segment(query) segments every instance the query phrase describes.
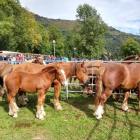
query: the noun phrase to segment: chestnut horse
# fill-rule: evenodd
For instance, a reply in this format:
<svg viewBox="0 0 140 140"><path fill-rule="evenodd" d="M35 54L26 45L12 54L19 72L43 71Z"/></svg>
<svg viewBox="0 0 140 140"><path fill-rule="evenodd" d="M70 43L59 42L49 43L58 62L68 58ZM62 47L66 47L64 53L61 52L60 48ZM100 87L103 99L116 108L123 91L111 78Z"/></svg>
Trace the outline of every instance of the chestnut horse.
<svg viewBox="0 0 140 140"><path fill-rule="evenodd" d="M138 55L134 55L128 56L122 59L122 61L140 61L140 54ZM132 62L123 62L121 63L130 64L134 62Z"/></svg>
<svg viewBox="0 0 140 140"><path fill-rule="evenodd" d="M116 88L121 89L126 92L125 93L125 94L129 94L130 89L135 88L139 94L139 111L140 109L140 64L138 63L131 63L130 65L119 63L110 62L100 68L100 69L96 76L96 86L95 103L95 114L97 119L101 119L104 112L103 110L103 106L106 101L111 95L112 93ZM124 101L122 107L123 110L127 110L128 108L127 104L124 99ZM104 86L105 90L103 92L103 88Z"/></svg>
<svg viewBox="0 0 140 140"><path fill-rule="evenodd" d="M85 65L84 60L82 63L78 63L64 62L57 62L57 64L62 64L63 70L64 70L66 75L66 79L67 79L72 76L76 75L80 82L81 84L82 82L84 86L87 86L89 82L88 74L87 69ZM45 65L41 65L30 63L25 63L27 62L20 64L16 67L13 68L13 71L19 70L23 70L23 71L35 73L38 72L46 67L51 66L49 65L53 65L56 63L52 63L48 65L44 66ZM62 107L60 103L59 102L59 94L61 87L61 83L57 80L55 79L52 84L52 87L54 87L55 95L54 104L54 108L60 110L62 110ZM19 97L20 100L23 97Z"/></svg>
<svg viewBox="0 0 140 140"><path fill-rule="evenodd" d="M6 97L6 95L3 88L3 77L12 71L14 70L12 69L18 67L18 63L17 65L13 65L6 62L0 62L0 91L2 96L5 97ZM41 57L34 57L36 58L28 61L26 61L32 63L41 64L42 66L43 62L43 58Z"/></svg>
<svg viewBox="0 0 140 140"><path fill-rule="evenodd" d="M120 62L124 64L129 64L140 61L140 54L137 55L131 55L126 57L121 60L123 61L127 61L125 62ZM124 103L125 101L127 105L127 101L130 96L130 93L135 91L133 90L135 89L131 89L129 93L127 93L129 92L125 93L124 99ZM113 94L114 99L119 100L121 100L123 98L122 95L118 94ZM126 62L129 61L131 62ZM116 90L116 92L117 92L117 91Z"/></svg>
<svg viewBox="0 0 140 140"><path fill-rule="evenodd" d="M56 79L65 86L67 85L66 76L61 64L57 64L56 66L54 65L49 66L37 73L30 73L22 71L14 71L10 73L4 77L4 82L7 92L7 98L9 102L9 115L13 116L13 118L17 118L18 117L17 112L17 106L15 102L14 103L15 97L16 95L19 90L26 92L34 93L37 92L38 94L38 103L36 117L40 119L44 119L45 112L43 108L44 101L45 99L46 93L51 86L53 81Z"/></svg>
<svg viewBox="0 0 140 140"><path fill-rule="evenodd" d="M99 68L104 65L105 65L105 63L98 61L100 62L85 62L85 66L87 67L88 72L88 76L96 76L97 73ZM92 88L91 85L88 85L88 87L84 86L82 86L84 91L83 94L84 97L88 97L88 95L93 96L93 93L87 93L87 89L89 92L92 92ZM93 79L95 78L91 79L93 78L90 78L90 84L92 84L92 79L93 81L93 82L94 84L94 80ZM76 82L77 78L78 77L74 77L74 84ZM70 84L72 80L72 77L70 77ZM72 88L72 86L69 87Z"/></svg>

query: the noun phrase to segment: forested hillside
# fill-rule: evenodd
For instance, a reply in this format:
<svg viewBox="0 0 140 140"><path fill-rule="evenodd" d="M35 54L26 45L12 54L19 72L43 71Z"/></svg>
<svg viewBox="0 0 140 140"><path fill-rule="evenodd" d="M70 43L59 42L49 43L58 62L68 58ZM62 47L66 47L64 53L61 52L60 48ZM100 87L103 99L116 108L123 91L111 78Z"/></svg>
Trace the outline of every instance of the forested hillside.
<svg viewBox="0 0 140 140"><path fill-rule="evenodd" d="M122 43L125 39L126 38L131 37L140 44L140 36L127 33L122 32L112 27L108 27L109 31L105 36L106 42L105 48L107 51L112 53L113 54L120 52L120 47ZM55 19L51 19L39 16L40 15L35 15L35 17L36 21L43 25L45 27L50 26L48 25L53 25L59 28L62 32L64 34L70 29L71 29L76 21L68 20Z"/></svg>
<svg viewBox="0 0 140 140"><path fill-rule="evenodd" d="M1 0L0 3L0 50L5 50L21 52L26 53L38 53L48 55L52 55L71 58L72 57L92 59L102 59L105 52L111 54L112 59L121 58L128 54L123 55L120 52L120 47L122 43L126 38L131 37L133 38L127 40L130 50L130 54L136 54L140 53L140 37L138 36L121 32L111 27L108 27L106 23L102 19L97 10L91 6L87 4L81 5L78 6L77 14L76 16L77 20L73 21L69 20L53 19L42 17L33 13L29 11L25 8L20 5L20 0ZM131 44L136 44L135 41L139 42L138 46L132 45ZM55 40L55 44L53 44L53 40ZM130 41L130 45L129 45L129 41Z"/></svg>

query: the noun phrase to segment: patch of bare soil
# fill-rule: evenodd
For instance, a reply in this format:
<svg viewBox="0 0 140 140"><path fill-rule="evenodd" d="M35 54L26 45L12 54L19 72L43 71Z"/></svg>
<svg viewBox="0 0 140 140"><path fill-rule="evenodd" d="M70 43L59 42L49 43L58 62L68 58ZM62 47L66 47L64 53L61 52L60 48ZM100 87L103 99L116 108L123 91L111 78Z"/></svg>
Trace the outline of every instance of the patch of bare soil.
<svg viewBox="0 0 140 140"><path fill-rule="evenodd" d="M16 126L15 127L21 128L22 127L26 128L24 127L30 127L32 125L29 123L18 123L14 125Z"/></svg>
<svg viewBox="0 0 140 140"><path fill-rule="evenodd" d="M81 114L77 114L76 116L76 120L78 120L80 116L83 116Z"/></svg>

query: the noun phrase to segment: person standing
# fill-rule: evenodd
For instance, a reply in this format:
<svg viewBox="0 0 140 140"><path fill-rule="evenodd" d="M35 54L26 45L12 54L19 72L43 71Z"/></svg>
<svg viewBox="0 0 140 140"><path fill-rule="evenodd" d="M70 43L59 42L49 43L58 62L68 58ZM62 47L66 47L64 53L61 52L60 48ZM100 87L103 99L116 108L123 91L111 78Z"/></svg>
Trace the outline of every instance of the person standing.
<svg viewBox="0 0 140 140"><path fill-rule="evenodd" d="M52 54L51 56L51 60L55 59L54 58Z"/></svg>
<svg viewBox="0 0 140 140"><path fill-rule="evenodd" d="M0 54L0 61L3 61L3 58Z"/></svg>

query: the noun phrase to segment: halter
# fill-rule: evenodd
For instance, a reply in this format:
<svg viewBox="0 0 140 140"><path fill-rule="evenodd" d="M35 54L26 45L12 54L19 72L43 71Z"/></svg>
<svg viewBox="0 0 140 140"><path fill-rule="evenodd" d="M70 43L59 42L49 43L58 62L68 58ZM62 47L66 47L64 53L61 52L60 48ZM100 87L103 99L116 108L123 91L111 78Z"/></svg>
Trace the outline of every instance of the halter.
<svg viewBox="0 0 140 140"><path fill-rule="evenodd" d="M135 58L135 61L137 61L138 57L137 55Z"/></svg>

